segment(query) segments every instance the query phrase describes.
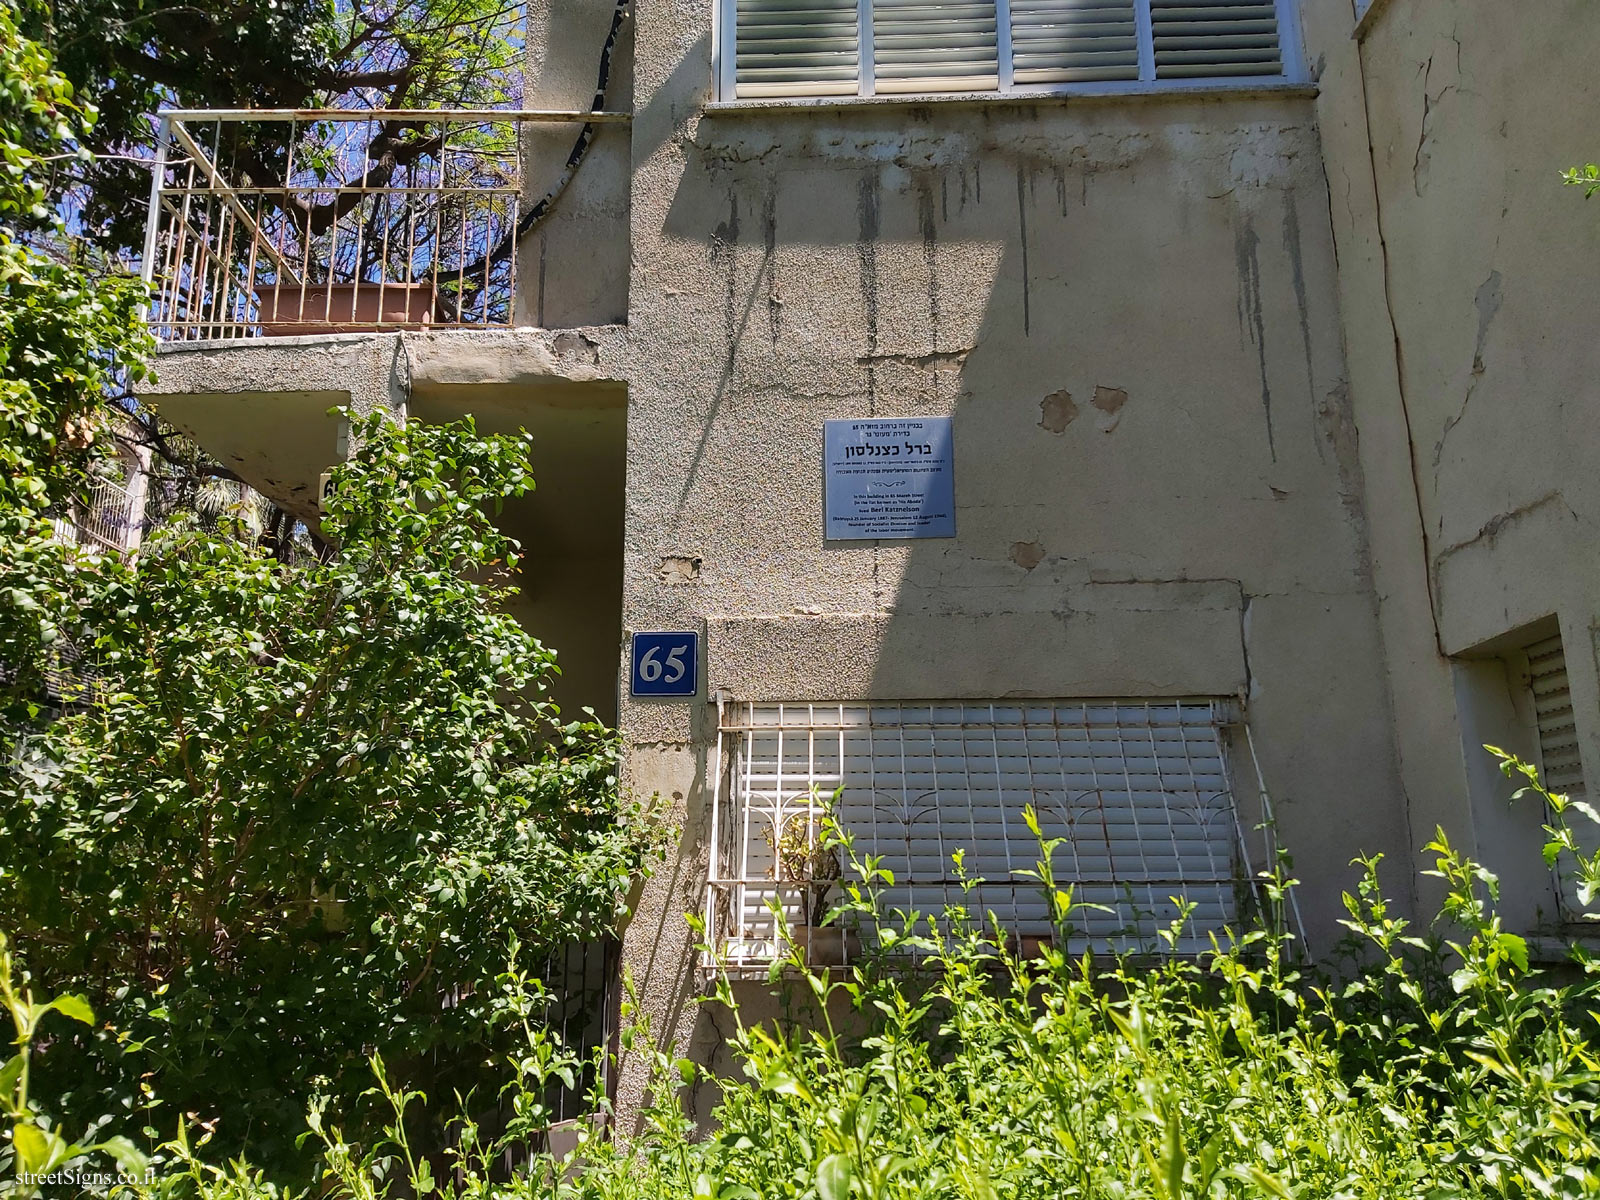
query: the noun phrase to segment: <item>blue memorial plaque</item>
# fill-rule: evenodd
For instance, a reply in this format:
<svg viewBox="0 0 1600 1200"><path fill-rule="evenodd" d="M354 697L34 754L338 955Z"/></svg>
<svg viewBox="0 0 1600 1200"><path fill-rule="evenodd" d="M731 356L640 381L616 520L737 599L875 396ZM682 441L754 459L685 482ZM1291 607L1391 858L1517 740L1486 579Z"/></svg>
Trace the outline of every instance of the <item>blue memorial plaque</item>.
<svg viewBox="0 0 1600 1200"><path fill-rule="evenodd" d="M638 697L694 697L698 690L698 634L694 632L638 632L632 636L631 695Z"/></svg>
<svg viewBox="0 0 1600 1200"><path fill-rule="evenodd" d="M830 540L935 538L955 536L954 483L952 422L950 417L827 420L824 429L825 537Z"/></svg>

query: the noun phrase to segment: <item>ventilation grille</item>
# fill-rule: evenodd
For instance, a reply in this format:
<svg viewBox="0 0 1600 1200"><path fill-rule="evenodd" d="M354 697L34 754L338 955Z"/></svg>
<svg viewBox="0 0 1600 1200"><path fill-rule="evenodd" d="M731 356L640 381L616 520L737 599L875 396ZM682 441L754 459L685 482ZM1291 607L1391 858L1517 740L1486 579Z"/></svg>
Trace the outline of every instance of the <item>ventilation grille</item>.
<svg viewBox="0 0 1600 1200"><path fill-rule="evenodd" d="M1548 791L1581 795L1585 791L1575 721L1561 639L1557 636L1528 646L1529 680L1534 700L1543 781Z"/></svg>
<svg viewBox="0 0 1600 1200"><path fill-rule="evenodd" d="M1542 782L1548 791L1579 800L1587 799L1562 640L1558 635L1527 646L1528 676L1535 711ZM1579 897L1579 873L1570 853L1562 852L1554 864L1562 908L1568 919L1583 919L1589 910ZM1577 844L1588 854L1600 847L1600 827L1574 809L1568 809L1565 818L1574 833Z"/></svg>
<svg viewBox="0 0 1600 1200"><path fill-rule="evenodd" d="M774 97L852 95L858 91L857 0L737 0L736 93L738 97Z"/></svg>
<svg viewBox="0 0 1600 1200"><path fill-rule="evenodd" d="M1137 25L1132 0L1015 0L1011 3L1013 75L1016 84L1093 81L1133 81L1139 78Z"/></svg>
<svg viewBox="0 0 1600 1200"><path fill-rule="evenodd" d="M872 0L873 54L877 92L984 91L998 88L998 41L995 4L988 2L929 3L924 0Z"/></svg>
<svg viewBox="0 0 1600 1200"><path fill-rule="evenodd" d="M1284 78L1278 9L1283 0L1013 0L1006 6L991 0L734 0L734 88L738 97L812 97L877 93L996 92L1003 77L1021 89L1064 84L1182 84L1192 80Z"/></svg>
<svg viewBox="0 0 1600 1200"><path fill-rule="evenodd" d="M1150 0L1156 79L1221 78L1282 75L1282 65L1275 3L1244 0Z"/></svg>

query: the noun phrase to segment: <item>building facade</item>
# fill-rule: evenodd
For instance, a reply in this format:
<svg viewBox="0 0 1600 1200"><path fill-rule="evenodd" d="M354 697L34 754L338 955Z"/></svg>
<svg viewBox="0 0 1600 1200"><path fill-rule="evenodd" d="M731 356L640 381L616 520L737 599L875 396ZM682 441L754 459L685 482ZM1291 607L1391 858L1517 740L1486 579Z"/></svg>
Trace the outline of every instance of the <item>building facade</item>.
<svg viewBox="0 0 1600 1200"><path fill-rule="evenodd" d="M820 962L848 958L861 939L819 929L838 859L814 845L825 814L895 872L889 903L927 913L974 903L1020 939L1052 929L1019 870L1038 858L1028 812L1086 903L1069 934L1075 949L1141 948L1192 902L1181 951L1263 906L1253 877L1285 850L1301 883L1290 921L1316 956L1332 952L1357 854L1383 854L1390 891L1409 906L1436 826L1502 873L1507 919L1553 953L1578 928L1570 881L1540 863L1542 813L1510 795L1483 742L1519 751L1572 793L1600 771L1597 347L1599 214L1558 181L1559 168L1591 157L1600 15L1584 0L1510 6L1485 0L971 0L637 0L532 3L526 115L511 123L511 173L491 180L442 167L429 185L450 209L386 225L412 240L399 260L361 252L384 222L357 214L356 263L341 277L337 241L287 240L193 130L223 114L176 115L147 258L164 290L152 318L165 341L151 400L258 489L314 521L317 478L343 451L332 404L532 433L538 492L505 516L528 547L519 612L562 656L562 703L590 706L624 731L627 786L668 806L682 837L640 894L622 954L652 1028L708 1063L723 1049L690 912L736 974L760 974L789 934ZM482 155L493 117L460 115L443 137ZM645 1081L624 1069L618 1111L630 1121ZM985 883L961 902L955 850ZM361 172L363 197L397 187Z"/></svg>

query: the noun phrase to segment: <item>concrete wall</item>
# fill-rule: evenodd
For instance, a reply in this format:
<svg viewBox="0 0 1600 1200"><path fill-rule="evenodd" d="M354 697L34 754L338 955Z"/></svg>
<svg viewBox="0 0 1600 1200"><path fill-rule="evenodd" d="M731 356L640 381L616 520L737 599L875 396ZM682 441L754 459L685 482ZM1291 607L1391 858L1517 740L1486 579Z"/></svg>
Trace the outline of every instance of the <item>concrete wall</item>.
<svg viewBox="0 0 1600 1200"><path fill-rule="evenodd" d="M1307 0L1304 24L1320 77L1319 120L1326 149L1339 256L1342 308L1364 464L1399 741L1416 838L1443 824L1533 895L1547 885L1536 862L1506 851L1537 831L1537 809L1508 818L1480 742L1527 743L1526 719L1503 697L1526 690L1521 678L1504 679L1505 661L1475 667L1509 633L1512 645L1553 616L1563 635L1587 778L1600 778L1600 688L1593 651L1600 564L1595 551L1600 492L1594 472L1600 429L1592 416L1600 378L1600 297L1579 281L1600 250L1600 214L1557 180L1560 168L1595 157L1593 49L1600 43L1600 12L1584 0L1508 5L1487 0L1392 0L1374 5L1357 31L1343 3ZM1485 669L1502 677L1500 688L1485 686Z"/></svg>
<svg viewBox="0 0 1600 1200"><path fill-rule="evenodd" d="M554 197L547 210L520 243L517 266L519 322L546 328L564 328L621 322L627 313L630 260L628 241L630 135L627 125L597 125L574 171L571 163L583 127L572 124L532 126L526 139L524 211ZM617 6L616 0L532 0L528 5L526 107L537 109L590 111L595 102L602 58ZM632 20L622 24L611 54L603 105L607 111L626 112L632 108Z"/></svg>
<svg viewBox="0 0 1600 1200"><path fill-rule="evenodd" d="M629 458L624 621L630 629L702 627L709 638L707 686L738 699L1241 695L1305 894L1313 948L1328 949L1351 856L1385 851L1402 879L1410 867L1363 506L1362 467L1341 343L1333 244L1313 99L1299 91L1142 99L707 110L711 4L642 1L638 15ZM709 1061L721 1037L707 1014L692 1018L693 959L681 914L702 907L711 706L623 700L631 785L673 803L684 830L676 858L646 888L626 954L652 1023ZM958 537L950 540L832 544L821 537L821 429L826 417L952 415L955 427ZM630 1111L642 1082L636 1072L623 1078L621 1107Z"/></svg>

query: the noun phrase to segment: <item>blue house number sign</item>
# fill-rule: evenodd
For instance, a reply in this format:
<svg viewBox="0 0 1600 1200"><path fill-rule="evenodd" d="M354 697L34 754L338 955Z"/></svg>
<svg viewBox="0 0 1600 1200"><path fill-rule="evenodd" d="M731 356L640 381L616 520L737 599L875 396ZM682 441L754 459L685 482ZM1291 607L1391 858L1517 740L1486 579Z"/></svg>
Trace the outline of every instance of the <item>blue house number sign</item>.
<svg viewBox="0 0 1600 1200"><path fill-rule="evenodd" d="M698 634L694 632L639 632L632 636L631 694L638 697L694 697L698 690Z"/></svg>

